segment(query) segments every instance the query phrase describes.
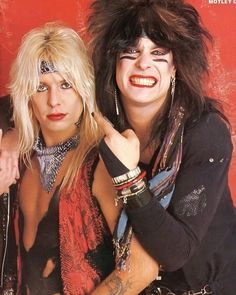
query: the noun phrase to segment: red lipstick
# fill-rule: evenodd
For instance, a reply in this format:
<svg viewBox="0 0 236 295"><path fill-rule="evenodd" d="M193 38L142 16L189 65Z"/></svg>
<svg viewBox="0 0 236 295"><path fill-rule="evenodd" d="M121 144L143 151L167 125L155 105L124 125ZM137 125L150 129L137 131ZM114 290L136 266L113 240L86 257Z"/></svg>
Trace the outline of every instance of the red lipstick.
<svg viewBox="0 0 236 295"><path fill-rule="evenodd" d="M65 119L63 118L67 115L63 113L55 113L47 115L47 118L52 121L59 121L63 119Z"/></svg>

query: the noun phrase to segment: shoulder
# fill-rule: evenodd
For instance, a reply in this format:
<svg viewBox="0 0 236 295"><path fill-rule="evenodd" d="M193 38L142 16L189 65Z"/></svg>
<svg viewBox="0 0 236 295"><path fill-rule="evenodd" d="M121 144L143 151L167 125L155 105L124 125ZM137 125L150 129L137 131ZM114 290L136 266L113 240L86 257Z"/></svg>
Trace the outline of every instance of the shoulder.
<svg viewBox="0 0 236 295"><path fill-rule="evenodd" d="M230 136L230 131L229 127L225 121L218 113L214 112L205 112L198 118L193 118L188 121L185 127L185 134L187 135L191 134L191 136L197 134L202 136L207 135L213 137L221 135L224 136Z"/></svg>
<svg viewBox="0 0 236 295"><path fill-rule="evenodd" d="M231 158L232 148L231 136L229 127L222 117L218 113L214 112L204 112L200 118L190 120L186 125L183 144L184 148L184 154L189 156L200 161L205 159L216 158L221 159L226 157Z"/></svg>
<svg viewBox="0 0 236 295"><path fill-rule="evenodd" d="M6 108L6 109L10 107L10 97L11 96L7 95L0 98L0 106Z"/></svg>

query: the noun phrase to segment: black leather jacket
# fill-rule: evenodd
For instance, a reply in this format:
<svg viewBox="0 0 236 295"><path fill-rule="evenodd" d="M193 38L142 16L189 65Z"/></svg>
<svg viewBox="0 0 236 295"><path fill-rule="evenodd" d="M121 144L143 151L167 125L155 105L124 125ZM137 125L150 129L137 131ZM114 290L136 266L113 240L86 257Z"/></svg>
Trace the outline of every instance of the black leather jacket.
<svg viewBox="0 0 236 295"><path fill-rule="evenodd" d="M14 192L10 193L5 193L0 196L0 225L1 223L0 230L0 294L5 295L11 295L15 294L16 286L16 248L14 231L13 220L13 212Z"/></svg>
<svg viewBox="0 0 236 295"><path fill-rule="evenodd" d="M13 205L16 187L11 187L11 193L7 194L2 194L0 197L0 295L10 295L15 294L16 276L16 250L14 234L13 223ZM11 112L10 101L9 96L5 96L0 98L0 127L4 132L10 127L12 127L10 120L11 116Z"/></svg>

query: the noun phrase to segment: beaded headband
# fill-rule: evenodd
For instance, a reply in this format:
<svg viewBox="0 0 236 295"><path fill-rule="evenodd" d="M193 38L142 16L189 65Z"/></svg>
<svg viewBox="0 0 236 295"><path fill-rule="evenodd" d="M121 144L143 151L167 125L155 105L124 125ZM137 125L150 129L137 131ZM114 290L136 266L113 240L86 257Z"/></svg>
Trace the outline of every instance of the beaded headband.
<svg viewBox="0 0 236 295"><path fill-rule="evenodd" d="M42 60L40 66L40 73L43 74L53 73L58 71L54 65L51 61Z"/></svg>

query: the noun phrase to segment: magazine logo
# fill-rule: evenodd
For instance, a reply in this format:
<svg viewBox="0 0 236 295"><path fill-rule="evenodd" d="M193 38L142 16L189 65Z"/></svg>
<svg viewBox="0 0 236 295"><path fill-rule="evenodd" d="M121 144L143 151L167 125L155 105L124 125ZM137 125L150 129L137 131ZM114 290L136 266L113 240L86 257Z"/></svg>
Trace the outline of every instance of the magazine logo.
<svg viewBox="0 0 236 295"><path fill-rule="evenodd" d="M236 0L208 0L208 3L211 4L236 4Z"/></svg>

